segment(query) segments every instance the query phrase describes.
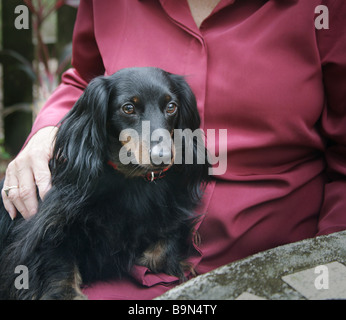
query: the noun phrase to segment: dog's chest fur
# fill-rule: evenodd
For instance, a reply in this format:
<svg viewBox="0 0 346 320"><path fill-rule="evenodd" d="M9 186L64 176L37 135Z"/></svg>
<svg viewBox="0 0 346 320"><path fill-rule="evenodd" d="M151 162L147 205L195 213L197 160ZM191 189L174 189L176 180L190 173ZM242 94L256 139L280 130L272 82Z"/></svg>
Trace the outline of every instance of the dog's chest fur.
<svg viewBox="0 0 346 320"><path fill-rule="evenodd" d="M105 173L95 188L95 192L73 223L69 222L66 226L64 244L66 250L71 251L71 255L77 258L83 281L87 283L102 279L118 277L130 271L129 269L134 263L138 263L146 250L154 246L162 239L171 239L175 237L180 247L178 251L187 254L189 250L189 235L193 226L193 220L187 204L182 205L181 201L186 197L187 189L182 185L181 177L172 171L163 179L150 182L141 177L129 180L125 179L111 168L107 168ZM169 247L169 242L161 243L161 250L156 250L157 260L161 260L163 252L178 249Z"/></svg>

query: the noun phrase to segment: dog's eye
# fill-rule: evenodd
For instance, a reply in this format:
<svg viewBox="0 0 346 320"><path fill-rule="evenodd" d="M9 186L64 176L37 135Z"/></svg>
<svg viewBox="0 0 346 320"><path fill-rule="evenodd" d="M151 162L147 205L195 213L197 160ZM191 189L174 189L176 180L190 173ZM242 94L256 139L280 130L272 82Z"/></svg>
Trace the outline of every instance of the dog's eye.
<svg viewBox="0 0 346 320"><path fill-rule="evenodd" d="M177 110L177 106L176 104L171 102L171 103L168 104L166 108L166 113L170 115L173 115Z"/></svg>
<svg viewBox="0 0 346 320"><path fill-rule="evenodd" d="M126 104L122 106L122 109L124 113L129 114L133 114L135 110L134 106L131 104Z"/></svg>

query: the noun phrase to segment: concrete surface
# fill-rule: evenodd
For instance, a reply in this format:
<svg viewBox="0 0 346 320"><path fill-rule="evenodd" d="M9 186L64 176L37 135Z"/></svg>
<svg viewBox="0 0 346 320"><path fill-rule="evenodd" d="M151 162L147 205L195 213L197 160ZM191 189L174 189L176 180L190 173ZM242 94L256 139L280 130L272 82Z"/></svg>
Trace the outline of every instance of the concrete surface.
<svg viewBox="0 0 346 320"><path fill-rule="evenodd" d="M293 300L346 299L346 230L333 234L309 239L275 248L223 266L208 273L197 277L169 291L156 299L161 300Z"/></svg>

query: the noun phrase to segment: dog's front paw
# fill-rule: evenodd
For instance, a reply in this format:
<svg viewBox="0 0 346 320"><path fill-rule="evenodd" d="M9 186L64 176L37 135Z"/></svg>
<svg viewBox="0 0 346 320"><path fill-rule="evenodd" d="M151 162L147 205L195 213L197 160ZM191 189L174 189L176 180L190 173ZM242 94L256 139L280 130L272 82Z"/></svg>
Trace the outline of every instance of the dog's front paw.
<svg viewBox="0 0 346 320"><path fill-rule="evenodd" d="M163 272L169 275L176 276L182 282L186 281L185 271L187 271L194 275L196 274L193 268L188 262L184 261L180 261L177 254L171 251L168 244L163 240L161 240L156 243L150 246L148 249L144 251L142 255L136 262L138 264L146 267L155 273Z"/></svg>
<svg viewBox="0 0 346 320"><path fill-rule="evenodd" d="M166 262L167 258L167 251L165 241L161 240L156 243L152 245L144 251L142 255L136 262L139 265L144 266L148 268L155 273L162 272L165 267Z"/></svg>

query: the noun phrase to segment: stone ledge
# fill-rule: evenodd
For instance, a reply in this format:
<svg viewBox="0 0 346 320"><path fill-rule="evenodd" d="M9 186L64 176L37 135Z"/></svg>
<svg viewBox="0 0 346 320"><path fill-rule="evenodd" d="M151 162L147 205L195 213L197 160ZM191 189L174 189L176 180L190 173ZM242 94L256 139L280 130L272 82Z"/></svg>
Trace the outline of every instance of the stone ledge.
<svg viewBox="0 0 346 320"><path fill-rule="evenodd" d="M268 250L218 268L210 272L194 278L187 282L172 289L156 299L161 300L252 300L256 299L283 300L328 299L346 299L346 231L340 232L292 243ZM316 266L324 265L329 277L328 288L317 288L315 282L320 275Z"/></svg>

